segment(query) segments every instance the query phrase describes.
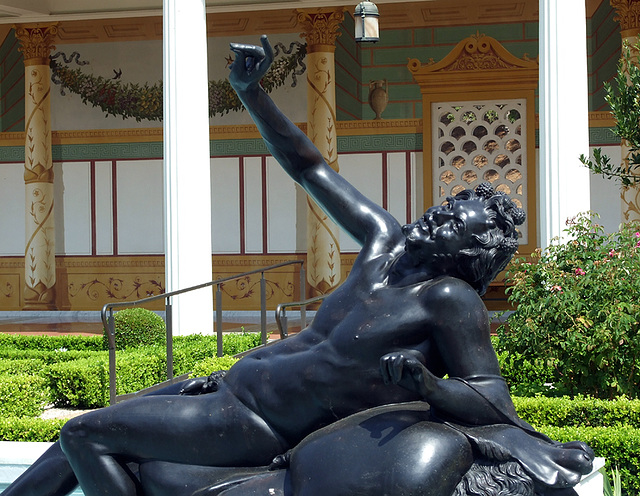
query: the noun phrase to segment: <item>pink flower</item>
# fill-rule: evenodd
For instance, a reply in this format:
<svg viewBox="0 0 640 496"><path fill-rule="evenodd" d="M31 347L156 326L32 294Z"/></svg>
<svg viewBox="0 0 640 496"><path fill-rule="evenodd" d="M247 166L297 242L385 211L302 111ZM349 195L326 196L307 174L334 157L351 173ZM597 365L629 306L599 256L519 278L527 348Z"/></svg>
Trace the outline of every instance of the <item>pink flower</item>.
<svg viewBox="0 0 640 496"><path fill-rule="evenodd" d="M581 276L586 274L586 272L581 268L576 268L575 271L575 275Z"/></svg>
<svg viewBox="0 0 640 496"><path fill-rule="evenodd" d="M637 232L633 235L637 238L640 238L640 232Z"/></svg>
<svg viewBox="0 0 640 496"><path fill-rule="evenodd" d="M560 285L555 285L551 287L551 292L554 292L563 293L562 288Z"/></svg>
<svg viewBox="0 0 640 496"><path fill-rule="evenodd" d="M611 249L608 255L609 257L613 258L617 254L615 250L613 249Z"/></svg>

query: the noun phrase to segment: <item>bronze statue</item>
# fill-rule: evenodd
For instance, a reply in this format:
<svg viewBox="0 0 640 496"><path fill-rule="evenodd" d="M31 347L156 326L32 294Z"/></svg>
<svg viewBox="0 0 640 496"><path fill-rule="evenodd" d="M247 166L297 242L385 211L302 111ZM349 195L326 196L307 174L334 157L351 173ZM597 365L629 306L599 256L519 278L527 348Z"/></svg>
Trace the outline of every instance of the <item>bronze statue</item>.
<svg viewBox="0 0 640 496"><path fill-rule="evenodd" d="M229 79L261 132L271 152L287 172L341 226L363 246L347 279L323 302L312 324L299 334L248 354L219 379L202 378L170 387L161 392L82 415L65 423L59 441L2 495L7 496L60 496L79 483L86 495L277 494L296 496L387 494L385 484L391 484L394 495L451 496L465 474L480 457L520 466L538 491L565 490L591 469L592 452L583 444L559 445L539 434L517 417L490 341L487 311L479 296L515 253L518 244L516 226L524 222L524 213L506 195L496 194L487 183L461 193L430 209L414 223L403 227L386 211L367 198L327 165L318 150L275 106L258 84L274 58L266 36L261 47L231 44L236 56ZM389 465L398 468L394 477L387 474Z"/></svg>

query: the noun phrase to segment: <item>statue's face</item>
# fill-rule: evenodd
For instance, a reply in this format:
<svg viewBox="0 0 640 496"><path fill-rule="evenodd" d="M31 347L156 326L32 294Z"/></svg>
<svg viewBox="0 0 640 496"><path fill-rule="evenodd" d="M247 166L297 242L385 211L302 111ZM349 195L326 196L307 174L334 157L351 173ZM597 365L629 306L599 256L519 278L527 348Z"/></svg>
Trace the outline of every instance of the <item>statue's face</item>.
<svg viewBox="0 0 640 496"><path fill-rule="evenodd" d="M437 262L438 258L444 255L455 255L463 249L471 248L477 244L473 235L482 235L495 226L495 222L490 218L482 200L456 200L449 197L446 204L429 208L425 214L415 222L403 227L403 232L406 237L406 250L416 264Z"/></svg>

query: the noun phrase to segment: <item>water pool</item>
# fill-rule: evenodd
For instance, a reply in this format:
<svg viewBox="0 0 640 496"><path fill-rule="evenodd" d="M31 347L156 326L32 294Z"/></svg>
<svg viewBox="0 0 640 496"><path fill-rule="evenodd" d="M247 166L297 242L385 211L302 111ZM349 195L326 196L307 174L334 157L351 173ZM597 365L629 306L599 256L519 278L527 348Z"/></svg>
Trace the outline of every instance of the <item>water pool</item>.
<svg viewBox="0 0 640 496"><path fill-rule="evenodd" d="M23 473L52 443L36 442L0 442L0 492L2 492L9 484ZM70 496L84 496L84 494L80 489L76 489Z"/></svg>

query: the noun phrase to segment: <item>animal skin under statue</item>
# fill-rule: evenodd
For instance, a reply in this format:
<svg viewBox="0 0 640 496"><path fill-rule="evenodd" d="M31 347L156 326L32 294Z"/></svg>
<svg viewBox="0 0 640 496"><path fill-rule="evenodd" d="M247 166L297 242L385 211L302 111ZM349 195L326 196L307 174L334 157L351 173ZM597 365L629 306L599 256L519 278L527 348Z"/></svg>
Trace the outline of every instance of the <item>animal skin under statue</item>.
<svg viewBox="0 0 640 496"><path fill-rule="evenodd" d="M524 212L506 195L498 194L486 183L448 199L445 204L432 207L414 223L404 226L329 167L313 144L277 108L259 85L274 56L265 36L261 46L231 44L236 56L229 79L279 164L362 248L347 279L324 301L311 325L297 335L249 353L227 372L172 385L164 390L73 418L64 425L59 440L4 492L2 496L62 496L79 484L86 495L221 496L279 495L284 496L456 496L482 494L569 495L582 475L590 472L594 453L582 442L559 444L537 432L517 416L491 344L488 315L480 296L517 250L517 227L525 220Z"/></svg>

